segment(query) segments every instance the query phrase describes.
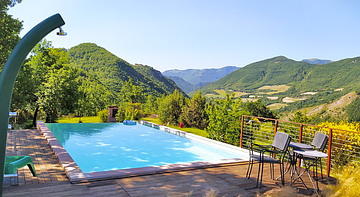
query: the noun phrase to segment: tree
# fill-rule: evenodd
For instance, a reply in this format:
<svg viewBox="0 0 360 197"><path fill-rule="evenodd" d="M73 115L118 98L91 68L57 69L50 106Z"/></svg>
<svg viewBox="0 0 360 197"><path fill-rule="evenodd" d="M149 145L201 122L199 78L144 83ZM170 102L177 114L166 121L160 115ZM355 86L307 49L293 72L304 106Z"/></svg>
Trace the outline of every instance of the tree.
<svg viewBox="0 0 360 197"><path fill-rule="evenodd" d="M176 89L173 94L169 95L165 97L165 95L161 101L159 107L160 117L160 121L161 119L162 123L166 123L175 125L179 124L179 119L182 113L182 108L185 103L185 97Z"/></svg>
<svg viewBox="0 0 360 197"><path fill-rule="evenodd" d="M201 95L201 91L198 91L192 98L188 105L183 106L183 112L181 116L181 122L183 122L184 126L189 127L195 127L201 129L205 129L208 125L208 120L209 118L206 112L206 99L205 97Z"/></svg>
<svg viewBox="0 0 360 197"><path fill-rule="evenodd" d="M239 145L241 124L240 125L242 115L248 115L248 112L244 111L245 110L240 110L242 103L240 99L234 100L235 94L234 92L230 97L227 93L225 100L214 100L214 104L208 105L206 111L209 117L209 123L206 129L209 135L209 138L219 141L224 142L235 145Z"/></svg>
<svg viewBox="0 0 360 197"><path fill-rule="evenodd" d="M69 60L67 52L66 50L51 47L51 42L44 40L42 42L36 45L32 52L30 59L24 67L28 66L32 68L32 80L34 88L32 92L29 92L32 101L29 108L34 109L35 110L34 115L33 124L36 124L37 113L39 109L44 109L46 122L55 122L59 114L64 114L73 113L77 106L79 95L78 89L80 84L78 80L78 70L69 66Z"/></svg>
<svg viewBox="0 0 360 197"><path fill-rule="evenodd" d="M132 107L132 119L134 119L134 114L136 117L135 113L137 114L136 110L135 112L135 107L140 105L140 103L142 103L144 99L143 89L139 86L133 85L133 81L131 77L129 75L129 80L124 82L122 82L121 92L123 99L124 102L129 102L129 103Z"/></svg>
<svg viewBox="0 0 360 197"><path fill-rule="evenodd" d="M358 95L346 108L346 112L348 116L348 120L351 121L356 122L360 122L360 98Z"/></svg>
<svg viewBox="0 0 360 197"><path fill-rule="evenodd" d="M306 111L305 110L303 114L301 111L297 111L291 119L290 117L290 121L300 123L309 123L313 120L312 119L311 117L307 117L306 115Z"/></svg>
<svg viewBox="0 0 360 197"><path fill-rule="evenodd" d="M156 97L152 96L154 95L149 94L147 97L146 102L144 103L142 108L145 114L147 115L156 114L158 110L158 102L156 102Z"/></svg>
<svg viewBox="0 0 360 197"><path fill-rule="evenodd" d="M254 102L248 102L244 103L243 107L242 109L249 112L251 116L262 117L276 119L276 114L268 108L263 104L262 103L260 98L259 100L258 100Z"/></svg>
<svg viewBox="0 0 360 197"><path fill-rule="evenodd" d="M12 16L7 14L8 8L9 6L12 7L17 3L21 3L21 0L1 0L0 3L0 10L1 8L0 15L0 71L1 71L11 52L16 45L20 40L19 34L22 27L22 22L21 22L17 19L12 18Z"/></svg>

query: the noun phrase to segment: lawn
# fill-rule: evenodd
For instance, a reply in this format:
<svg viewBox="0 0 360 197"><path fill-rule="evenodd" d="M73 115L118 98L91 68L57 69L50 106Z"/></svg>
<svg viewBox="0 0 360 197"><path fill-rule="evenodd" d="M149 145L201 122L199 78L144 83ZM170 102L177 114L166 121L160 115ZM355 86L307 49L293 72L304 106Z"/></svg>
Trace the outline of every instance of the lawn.
<svg viewBox="0 0 360 197"><path fill-rule="evenodd" d="M169 125L164 125L178 130L184 131L190 133L191 133L204 137L208 137L208 133L204 130L199 129L195 128L180 128L179 126ZM142 120L154 123L160 125L162 124L160 120L155 118L141 118L141 120Z"/></svg>
<svg viewBox="0 0 360 197"><path fill-rule="evenodd" d="M63 118L59 118L58 121L58 123L79 123L80 119L82 123L102 123L101 119L97 116L90 116L88 117L74 117L69 119L68 117Z"/></svg>

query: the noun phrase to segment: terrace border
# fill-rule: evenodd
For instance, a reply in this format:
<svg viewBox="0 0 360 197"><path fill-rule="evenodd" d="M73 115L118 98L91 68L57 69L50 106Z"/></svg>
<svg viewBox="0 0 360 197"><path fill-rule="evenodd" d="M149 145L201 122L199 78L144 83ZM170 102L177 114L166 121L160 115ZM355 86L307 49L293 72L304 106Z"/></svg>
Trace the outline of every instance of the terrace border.
<svg viewBox="0 0 360 197"><path fill-rule="evenodd" d="M138 168L108 171L84 173L48 128L43 121L37 121L37 127L44 136L45 137L58 160L60 165L64 168L65 172L71 183L80 183L92 181L106 180L113 179L147 175L164 173L205 168L215 167L227 165L238 165L248 161L248 151L244 149L206 138L182 131L163 126L158 125L144 121L138 121L141 123L145 123L153 125L152 127L157 127L161 130L188 138L192 140L214 145L218 148L224 145L221 149L227 146L227 150L233 151L244 155L244 158L226 159L208 161L173 164L157 166L153 166Z"/></svg>

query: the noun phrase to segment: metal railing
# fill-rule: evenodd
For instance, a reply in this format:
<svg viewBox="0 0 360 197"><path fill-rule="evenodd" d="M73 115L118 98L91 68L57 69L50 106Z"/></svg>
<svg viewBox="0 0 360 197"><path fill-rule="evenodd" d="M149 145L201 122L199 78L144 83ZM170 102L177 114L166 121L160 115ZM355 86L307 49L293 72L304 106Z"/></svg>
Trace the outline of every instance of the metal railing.
<svg viewBox="0 0 360 197"><path fill-rule="evenodd" d="M241 121L240 147L244 148L248 148L251 141L262 144L271 144L274 136L277 131L283 132L288 134L292 137L292 141L308 144L311 144L313 138L316 132L320 132L329 136L329 140L325 149L328 155L328 158L326 162L327 170L327 175L330 176L330 169L334 167L334 165L343 165L349 162L355 162L360 163L360 133L357 132L339 129L306 124L293 122L274 119L250 116L243 115ZM325 161L321 162L325 164Z"/></svg>

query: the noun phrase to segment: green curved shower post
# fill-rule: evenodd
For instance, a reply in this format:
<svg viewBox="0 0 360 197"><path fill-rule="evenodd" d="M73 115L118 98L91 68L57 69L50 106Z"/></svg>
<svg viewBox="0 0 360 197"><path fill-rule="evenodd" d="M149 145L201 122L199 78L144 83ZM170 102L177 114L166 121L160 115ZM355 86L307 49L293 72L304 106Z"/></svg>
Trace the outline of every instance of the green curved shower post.
<svg viewBox="0 0 360 197"><path fill-rule="evenodd" d="M44 20L31 29L19 42L13 50L8 59L1 73L0 78L0 173L2 177L0 177L0 195L2 196L3 176L4 172L5 154L6 150L7 134L7 129L9 117L9 113L12 94L13 89L17 75L25 59L29 53L38 42L49 33L55 29L60 27L65 24L65 23L60 14L56 14Z"/></svg>

